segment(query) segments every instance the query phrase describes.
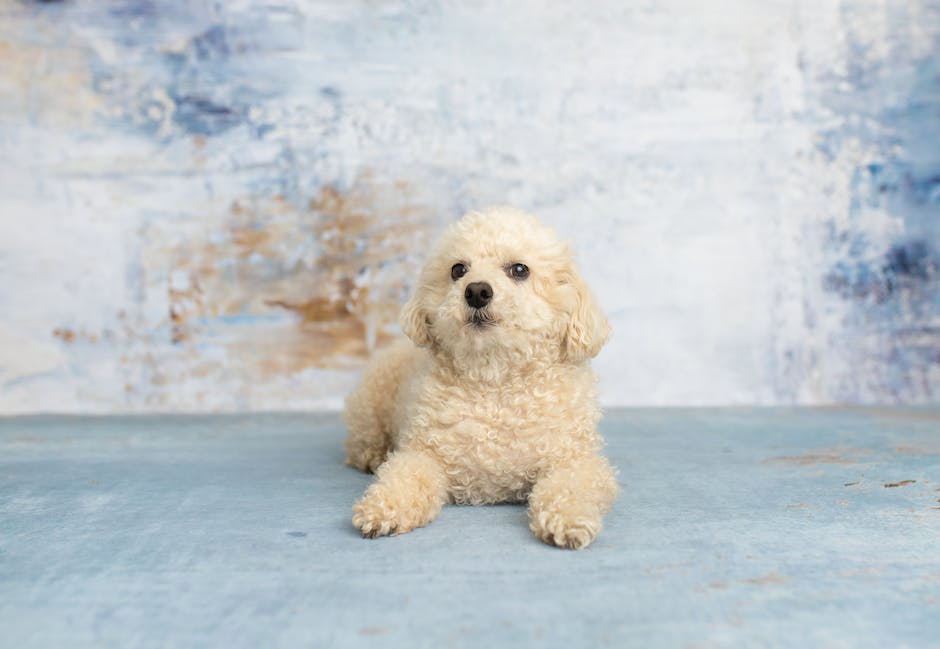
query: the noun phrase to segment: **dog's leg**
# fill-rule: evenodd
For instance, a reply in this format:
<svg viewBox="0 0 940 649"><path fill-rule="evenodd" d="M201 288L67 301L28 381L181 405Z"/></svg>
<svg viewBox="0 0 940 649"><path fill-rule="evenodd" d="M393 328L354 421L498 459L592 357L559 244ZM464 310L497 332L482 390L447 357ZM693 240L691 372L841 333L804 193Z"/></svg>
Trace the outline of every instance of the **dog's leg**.
<svg viewBox="0 0 940 649"><path fill-rule="evenodd" d="M390 441L390 435L385 429L388 424L382 421L370 411L364 409L356 410L348 406L345 415L348 431L348 436L344 445L346 452L346 463L364 472L374 473L381 464L385 461L389 451Z"/></svg>
<svg viewBox="0 0 940 649"><path fill-rule="evenodd" d="M363 382L347 399L344 417L348 432L344 446L347 454L346 463L362 471L373 473L386 460L391 442L391 437L389 433L392 403L396 391L376 381L377 375L382 376L383 365L370 368Z"/></svg>
<svg viewBox="0 0 940 649"><path fill-rule="evenodd" d="M530 529L544 542L567 548L576 549L585 547L591 543L600 531L603 517L610 508L617 495L618 488L614 472L607 460L598 454L579 458L565 464L554 467L536 482L529 497L529 511Z"/></svg>
<svg viewBox="0 0 940 649"><path fill-rule="evenodd" d="M344 447L347 453L346 463L366 472L374 472L385 461L390 449L394 447L392 422L396 406L402 402L399 393L402 384L414 371L414 366L420 357L420 353L409 340L401 340L377 353L366 369L361 383L347 399L344 418L349 433Z"/></svg>
<svg viewBox="0 0 940 649"><path fill-rule="evenodd" d="M437 461L427 454L414 451L399 451L390 455L377 471L377 480L367 490L361 500L354 505L352 522L360 531L363 536L373 538L378 536L400 534L429 523L437 516L447 498L447 480L443 469Z"/></svg>

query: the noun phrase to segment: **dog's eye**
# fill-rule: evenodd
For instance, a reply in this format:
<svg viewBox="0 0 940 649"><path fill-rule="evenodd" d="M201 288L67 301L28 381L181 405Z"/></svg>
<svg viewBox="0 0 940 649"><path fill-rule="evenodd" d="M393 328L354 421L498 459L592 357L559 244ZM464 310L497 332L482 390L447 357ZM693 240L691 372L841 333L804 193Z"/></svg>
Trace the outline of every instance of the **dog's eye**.
<svg viewBox="0 0 940 649"><path fill-rule="evenodd" d="M462 277L468 272L468 268L465 264L461 263L457 263L452 266L451 271L451 276L452 280L456 281Z"/></svg>
<svg viewBox="0 0 940 649"><path fill-rule="evenodd" d="M509 266L507 270L510 277L519 280L525 280L529 275L529 269L526 265L519 263L514 263Z"/></svg>

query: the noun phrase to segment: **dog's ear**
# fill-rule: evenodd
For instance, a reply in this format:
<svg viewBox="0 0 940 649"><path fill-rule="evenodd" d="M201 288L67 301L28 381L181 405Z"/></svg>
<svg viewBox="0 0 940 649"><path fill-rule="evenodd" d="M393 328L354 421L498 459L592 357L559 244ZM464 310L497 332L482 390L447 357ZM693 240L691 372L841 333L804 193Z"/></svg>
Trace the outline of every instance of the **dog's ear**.
<svg viewBox="0 0 940 649"><path fill-rule="evenodd" d="M600 309L592 292L572 264L562 275L561 282L569 291L567 326L564 332L563 353L566 360L570 362L580 362L595 357L610 336L610 327L606 317Z"/></svg>
<svg viewBox="0 0 940 649"><path fill-rule="evenodd" d="M423 305L421 284L419 284L403 308L400 314L400 324L404 333L419 347L425 347L430 345L432 341L427 313Z"/></svg>

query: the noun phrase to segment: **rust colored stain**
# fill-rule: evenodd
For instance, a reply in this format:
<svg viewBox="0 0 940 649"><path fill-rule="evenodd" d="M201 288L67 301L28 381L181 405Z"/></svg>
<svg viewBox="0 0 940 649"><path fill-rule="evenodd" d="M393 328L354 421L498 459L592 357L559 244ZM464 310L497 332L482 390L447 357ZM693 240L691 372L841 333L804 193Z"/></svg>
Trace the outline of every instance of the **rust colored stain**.
<svg viewBox="0 0 940 649"><path fill-rule="evenodd" d="M69 343L73 342L76 338L76 333L72 330L68 328L55 328L52 333L54 337L61 339L64 342Z"/></svg>
<svg viewBox="0 0 940 649"><path fill-rule="evenodd" d="M281 299L266 300L266 305L282 308L293 312L300 316L303 323L336 321L354 317L363 310L363 306L368 295L368 289L357 287L353 278L343 277L336 281L336 295L329 297L314 297L298 302L293 302Z"/></svg>
<svg viewBox="0 0 940 649"><path fill-rule="evenodd" d="M765 575L741 580L742 583L745 583L757 585L766 585L787 583L790 579L776 572L772 572Z"/></svg>
<svg viewBox="0 0 940 649"><path fill-rule="evenodd" d="M918 410L896 410L888 408L864 408L863 412L869 412L879 418L890 420L912 420L935 421L940 421L940 411Z"/></svg>
<svg viewBox="0 0 940 649"><path fill-rule="evenodd" d="M66 343L72 343L80 340L86 342L97 343L100 339L109 340L114 337L114 333L110 330L105 330L99 334L99 333L90 332L83 329L78 331L68 327L57 327L52 331L52 335Z"/></svg>
<svg viewBox="0 0 940 649"><path fill-rule="evenodd" d="M195 345L209 339L226 350L225 366L252 374L288 375L310 368L348 367L356 364L397 335L397 316L437 222L432 212L416 199L408 183L378 179L363 172L347 190L325 185L310 199L290 200L281 195L264 198L246 196L233 201L224 214L205 217L210 225L202 237L186 239L174 236L167 248L155 251L155 260L170 257L170 271L166 273L167 321L170 342L181 348L191 377L223 371L222 361L203 358Z"/></svg>
<svg viewBox="0 0 940 649"><path fill-rule="evenodd" d="M913 446L898 446L893 450L898 453L918 455L940 455L940 448L932 448Z"/></svg>
<svg viewBox="0 0 940 649"><path fill-rule="evenodd" d="M904 486L916 483L916 480L912 480L904 480L897 482L889 483L885 483L884 486L886 488L892 488Z"/></svg>
<svg viewBox="0 0 940 649"><path fill-rule="evenodd" d="M257 370L266 375L287 375L296 373L311 367L339 368L348 366L347 359L367 357L370 352L363 323L355 319L343 324L330 323L328 327L295 327L281 331L280 335L260 337L252 346L237 350L240 363ZM376 338L375 347L382 347L392 340L395 336L380 331Z"/></svg>
<svg viewBox="0 0 940 649"><path fill-rule="evenodd" d="M283 308L298 314L304 322L319 322L345 319L353 315L352 307L347 301L324 298L311 298L302 302L294 303L284 300L272 300L266 301L267 305Z"/></svg>
<svg viewBox="0 0 940 649"><path fill-rule="evenodd" d="M371 636L385 634L388 630L383 627L365 627L360 629L359 634L364 635Z"/></svg>

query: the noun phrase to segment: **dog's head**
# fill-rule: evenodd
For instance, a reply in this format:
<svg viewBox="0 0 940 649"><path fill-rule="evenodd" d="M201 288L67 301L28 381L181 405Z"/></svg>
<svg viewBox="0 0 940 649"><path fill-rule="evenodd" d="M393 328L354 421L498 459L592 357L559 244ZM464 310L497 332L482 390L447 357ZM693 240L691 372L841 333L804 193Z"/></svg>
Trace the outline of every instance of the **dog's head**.
<svg viewBox="0 0 940 649"><path fill-rule="evenodd" d="M530 215L510 208L495 208L482 212L471 212L446 231L421 273L415 292L402 311L401 321L404 332L419 346L434 347L456 356L467 358L502 349L533 357L551 354L554 361L577 363L595 357L609 336L609 326L589 289L578 273L568 246Z"/></svg>

